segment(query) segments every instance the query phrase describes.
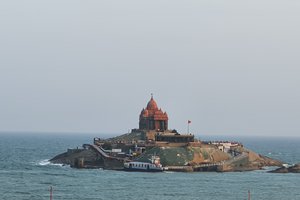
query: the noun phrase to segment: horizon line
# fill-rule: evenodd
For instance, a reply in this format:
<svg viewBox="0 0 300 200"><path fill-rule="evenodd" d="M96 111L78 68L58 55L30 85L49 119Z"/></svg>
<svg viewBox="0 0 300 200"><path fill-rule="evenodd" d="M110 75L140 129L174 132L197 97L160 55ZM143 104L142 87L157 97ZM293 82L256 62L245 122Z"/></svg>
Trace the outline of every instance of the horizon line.
<svg viewBox="0 0 300 200"><path fill-rule="evenodd" d="M113 136L117 136L129 133L127 132L122 133L118 132L94 132L74 131L8 131L0 130L0 135L5 134L15 134L34 135L39 135L37 134L44 135L51 135L49 134L58 135L72 135L70 134L77 135L85 135L89 136L90 135L94 135L98 134L99 136L102 135L109 136L109 135ZM247 137L251 138L255 137L264 138L275 138L288 138L286 137L293 138L300 138L300 136L298 135L270 135L254 134L248 135L250 134L243 134L217 133L209 133L199 134L194 134L194 136L199 138L204 137Z"/></svg>

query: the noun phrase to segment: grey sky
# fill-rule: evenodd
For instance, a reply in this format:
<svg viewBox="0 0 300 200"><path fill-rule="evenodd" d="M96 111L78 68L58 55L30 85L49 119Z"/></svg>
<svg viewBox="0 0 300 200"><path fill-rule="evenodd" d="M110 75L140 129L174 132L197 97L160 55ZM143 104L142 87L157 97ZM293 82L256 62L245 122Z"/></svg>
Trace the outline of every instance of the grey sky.
<svg viewBox="0 0 300 200"><path fill-rule="evenodd" d="M99 1L53 0L49 1L35 0L18 0L0 1L0 131L92 132L107 133L121 133L138 126L138 117L141 109L146 106L152 92L160 108L168 112L170 128L175 128L181 132L185 132L188 119L192 121L190 130L197 134L299 136L300 130L300 54L300 2L295 0L255 0L251 1L229 0L180 1L176 0L132 1Z"/></svg>

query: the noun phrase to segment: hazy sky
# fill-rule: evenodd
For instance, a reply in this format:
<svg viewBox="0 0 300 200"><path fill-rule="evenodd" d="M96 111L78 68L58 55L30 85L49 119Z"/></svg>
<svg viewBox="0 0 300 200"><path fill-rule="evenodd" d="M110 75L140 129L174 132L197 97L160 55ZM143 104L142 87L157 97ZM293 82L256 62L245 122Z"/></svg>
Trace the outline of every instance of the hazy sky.
<svg viewBox="0 0 300 200"><path fill-rule="evenodd" d="M83 133L87 132L100 133L123 133L138 126L139 113L146 105L152 92L159 106L169 114L169 127L186 133L187 119L192 121L190 129L193 133L209 135L231 135L300 136L300 1L296 0L196 0L192 1L164 0L143 1L139 0L116 1L88 0L84 1L72 0L10 0L0 2L0 131L69 132Z"/></svg>

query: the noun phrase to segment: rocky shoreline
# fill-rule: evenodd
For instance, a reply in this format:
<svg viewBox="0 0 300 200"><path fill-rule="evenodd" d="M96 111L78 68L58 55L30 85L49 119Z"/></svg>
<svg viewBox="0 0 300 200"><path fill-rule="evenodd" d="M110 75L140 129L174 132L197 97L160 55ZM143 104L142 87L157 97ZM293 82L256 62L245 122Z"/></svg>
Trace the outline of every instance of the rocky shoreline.
<svg viewBox="0 0 300 200"><path fill-rule="evenodd" d="M277 169L270 171L270 173L300 173L300 163L296 164L292 166L288 167L283 166Z"/></svg>

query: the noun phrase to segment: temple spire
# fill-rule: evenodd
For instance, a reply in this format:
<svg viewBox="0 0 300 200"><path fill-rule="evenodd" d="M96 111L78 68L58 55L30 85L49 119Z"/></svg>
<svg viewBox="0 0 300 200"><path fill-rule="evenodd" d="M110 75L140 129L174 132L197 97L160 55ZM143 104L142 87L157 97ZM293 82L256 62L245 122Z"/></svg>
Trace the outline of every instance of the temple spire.
<svg viewBox="0 0 300 200"><path fill-rule="evenodd" d="M139 128L141 130L156 130L163 131L168 130L168 115L161 110L161 108L158 108L157 104L153 97L153 93L151 93L151 98L147 104L146 108L143 110L142 111L140 115Z"/></svg>

